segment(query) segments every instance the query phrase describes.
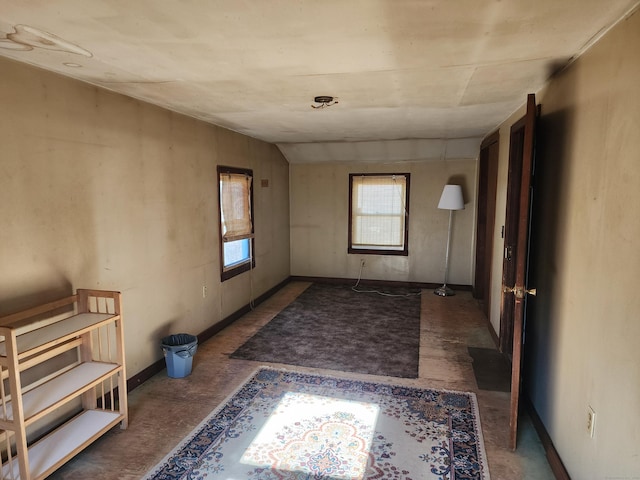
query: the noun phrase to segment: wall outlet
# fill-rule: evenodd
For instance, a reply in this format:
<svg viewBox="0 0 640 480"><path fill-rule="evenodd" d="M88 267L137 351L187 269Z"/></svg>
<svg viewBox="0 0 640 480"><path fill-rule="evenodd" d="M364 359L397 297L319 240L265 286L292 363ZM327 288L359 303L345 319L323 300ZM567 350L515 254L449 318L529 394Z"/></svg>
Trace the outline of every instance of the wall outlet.
<svg viewBox="0 0 640 480"><path fill-rule="evenodd" d="M366 266L365 265L365 259L360 259L361 268L362 267Z"/></svg>
<svg viewBox="0 0 640 480"><path fill-rule="evenodd" d="M595 412L591 406L588 406L587 425L587 430L591 438L595 437L594 436L595 424L595 416L596 416Z"/></svg>
<svg viewBox="0 0 640 480"><path fill-rule="evenodd" d="M207 297L207 289L206 285L203 285L202 288L202 297L203 299Z"/></svg>

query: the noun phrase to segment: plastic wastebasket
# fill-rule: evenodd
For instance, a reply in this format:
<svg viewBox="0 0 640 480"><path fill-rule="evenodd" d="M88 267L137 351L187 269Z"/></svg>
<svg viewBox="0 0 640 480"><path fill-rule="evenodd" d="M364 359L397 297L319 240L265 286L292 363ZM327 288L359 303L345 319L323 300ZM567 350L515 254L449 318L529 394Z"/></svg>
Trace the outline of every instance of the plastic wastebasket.
<svg viewBox="0 0 640 480"><path fill-rule="evenodd" d="M197 349L197 337L189 334L182 333L180 334L170 335L162 339L162 348L164 353L167 369L168 376L174 378L182 378L191 374L193 356Z"/></svg>

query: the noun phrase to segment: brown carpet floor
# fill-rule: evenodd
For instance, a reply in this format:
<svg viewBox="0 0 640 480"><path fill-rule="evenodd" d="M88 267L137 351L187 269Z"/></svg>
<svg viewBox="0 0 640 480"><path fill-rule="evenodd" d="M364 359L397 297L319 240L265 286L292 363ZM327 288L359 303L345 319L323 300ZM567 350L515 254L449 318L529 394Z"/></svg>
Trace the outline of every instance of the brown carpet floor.
<svg viewBox="0 0 640 480"><path fill-rule="evenodd" d="M303 293L244 344L231 354L231 358L284 364L404 378L418 378L420 337L420 300L419 291L398 288L382 290L378 293L372 292L355 292L350 285L323 284L313 284Z"/></svg>

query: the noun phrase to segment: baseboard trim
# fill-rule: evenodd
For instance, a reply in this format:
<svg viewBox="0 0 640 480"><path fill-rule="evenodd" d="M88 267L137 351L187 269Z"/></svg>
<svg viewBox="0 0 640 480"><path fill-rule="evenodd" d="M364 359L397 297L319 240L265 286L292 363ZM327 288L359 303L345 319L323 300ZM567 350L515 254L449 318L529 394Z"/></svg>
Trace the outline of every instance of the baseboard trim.
<svg viewBox="0 0 640 480"><path fill-rule="evenodd" d="M490 320L490 319L485 317L487 325L487 327L496 347L496 349L500 350L500 342L499 338L497 334L494 330L493 326Z"/></svg>
<svg viewBox="0 0 640 480"><path fill-rule="evenodd" d="M525 406L540 439L546 454L546 456L552 471L557 480L571 480L569 475L542 421L528 396L524 395L520 397L524 400Z"/></svg>
<svg viewBox="0 0 640 480"><path fill-rule="evenodd" d="M426 289L438 289L442 284L438 283L411 282L361 279L359 283L360 285L415 288ZM340 284L350 284L355 285L359 279L349 278L323 277L295 276L291 276L290 281L301 281L317 283ZM472 285L464 285L448 284L453 290L464 291L472 291Z"/></svg>
<svg viewBox="0 0 640 480"><path fill-rule="evenodd" d="M197 335L199 343L202 343L221 331L244 315L252 310L252 306L248 304L210 327L204 331ZM289 277L284 280L261 295L254 300L253 305L254 307L262 303L273 295L291 281L291 277Z"/></svg>
<svg viewBox="0 0 640 480"><path fill-rule="evenodd" d="M199 344L200 344L212 337L247 313L251 311L252 307L249 303L205 330L197 335ZM131 391L152 377L166 368L164 357L160 359L127 380L127 391ZM258 297L253 302L254 307L260 304L272 296L291 281L292 277L287 278Z"/></svg>
<svg viewBox="0 0 640 480"><path fill-rule="evenodd" d="M166 368L164 357L160 359L151 365L139 372L135 375L127 380L127 391L130 392L143 383L148 380L156 374Z"/></svg>

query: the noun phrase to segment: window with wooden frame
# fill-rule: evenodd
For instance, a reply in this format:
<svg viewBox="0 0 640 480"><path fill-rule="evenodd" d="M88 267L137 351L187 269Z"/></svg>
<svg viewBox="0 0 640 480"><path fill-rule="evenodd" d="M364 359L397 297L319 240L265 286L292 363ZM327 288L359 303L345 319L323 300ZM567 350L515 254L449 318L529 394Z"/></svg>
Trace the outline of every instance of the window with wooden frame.
<svg viewBox="0 0 640 480"><path fill-rule="evenodd" d="M408 255L408 226L410 173L388 174L349 174L349 207L348 252L358 254L399 255Z"/></svg>
<svg viewBox="0 0 640 480"><path fill-rule="evenodd" d="M219 200L220 249L221 267L221 280L224 281L248 270L255 267L254 253L253 200L253 175L252 170L232 167L218 166Z"/></svg>

